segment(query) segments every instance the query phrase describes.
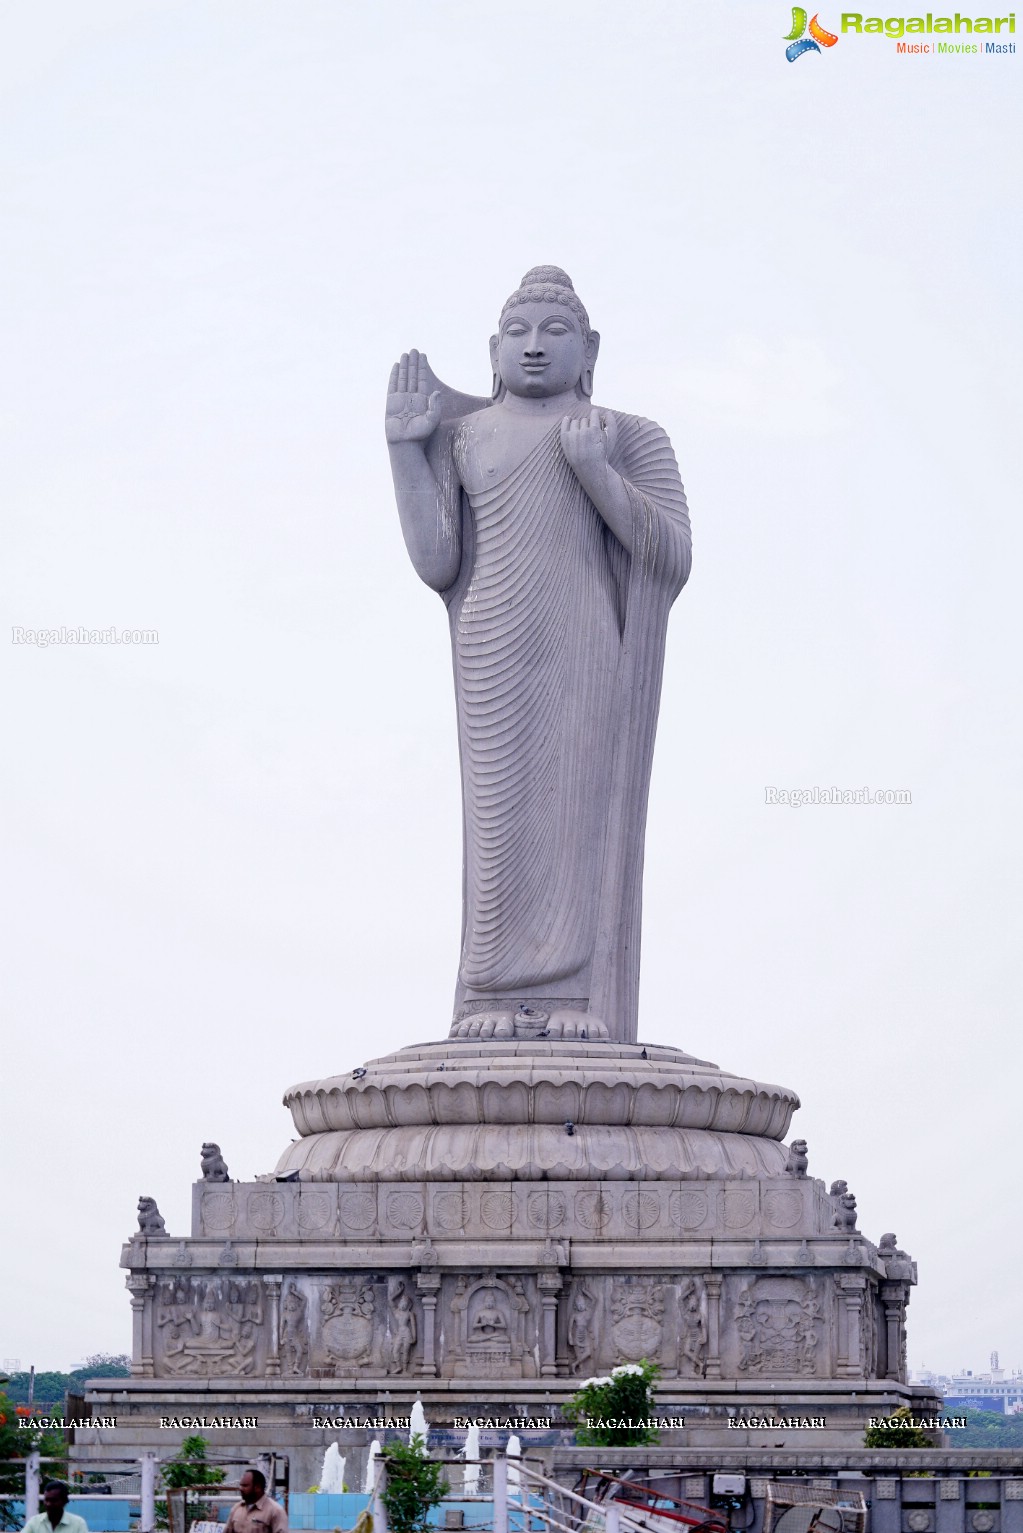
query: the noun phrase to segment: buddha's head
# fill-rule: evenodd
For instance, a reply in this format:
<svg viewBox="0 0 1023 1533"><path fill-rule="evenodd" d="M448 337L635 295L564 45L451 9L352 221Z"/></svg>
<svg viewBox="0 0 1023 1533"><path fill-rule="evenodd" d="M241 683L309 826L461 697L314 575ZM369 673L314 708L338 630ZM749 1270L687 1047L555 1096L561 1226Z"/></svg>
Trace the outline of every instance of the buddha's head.
<svg viewBox="0 0 1023 1533"><path fill-rule="evenodd" d="M555 266L537 266L526 273L518 289L505 301L497 334L491 338L490 346L494 377L494 397L499 399L505 390L522 398L545 399L574 389L580 399L592 396L593 372L599 346L599 335L590 328L588 316L566 272Z"/></svg>

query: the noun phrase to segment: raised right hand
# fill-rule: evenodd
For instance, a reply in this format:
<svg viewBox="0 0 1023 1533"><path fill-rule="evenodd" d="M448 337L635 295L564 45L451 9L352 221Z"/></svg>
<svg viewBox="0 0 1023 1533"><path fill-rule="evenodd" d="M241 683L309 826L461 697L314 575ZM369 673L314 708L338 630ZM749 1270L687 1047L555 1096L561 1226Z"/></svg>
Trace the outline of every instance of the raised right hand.
<svg viewBox="0 0 1023 1533"><path fill-rule="evenodd" d="M427 392L430 382L434 380L425 355L415 350L403 354L391 371L386 404L385 426L386 438L389 443L424 442L432 435L440 421L440 391Z"/></svg>

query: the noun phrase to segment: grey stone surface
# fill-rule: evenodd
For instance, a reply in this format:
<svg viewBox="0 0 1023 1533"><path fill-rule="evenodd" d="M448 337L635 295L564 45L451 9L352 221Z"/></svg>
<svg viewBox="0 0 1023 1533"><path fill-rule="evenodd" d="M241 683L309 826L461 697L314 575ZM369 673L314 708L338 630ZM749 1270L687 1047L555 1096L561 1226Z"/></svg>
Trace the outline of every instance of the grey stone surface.
<svg viewBox="0 0 1023 1533"><path fill-rule="evenodd" d="M393 368L386 408L386 431L403 534L416 572L446 601L451 625L464 809L464 912L453 1031L456 1036L512 1037L517 1016L542 1022L551 1036L636 1039L643 843L668 611L690 572L690 534L686 503L670 443L661 428L636 416L590 405L599 338L563 270L534 267L505 304L491 347L494 381L492 400L459 395L440 384L423 354L410 350Z"/></svg>
<svg viewBox="0 0 1023 1533"><path fill-rule="evenodd" d="M214 1142L205 1142L202 1147L201 1154L201 1169L204 1180L211 1182L226 1182L230 1181L228 1169L221 1152L219 1145Z"/></svg>
<svg viewBox="0 0 1023 1533"><path fill-rule="evenodd" d="M860 1391L873 1380L905 1383L905 1313L914 1274L891 1278L892 1261L861 1235L835 1230L832 1201L820 1180L788 1175L781 1164L775 1175L728 1180L547 1182L433 1181L349 1184L267 1183L195 1184L188 1268L172 1242L131 1241L122 1252L136 1320L134 1368L153 1379L446 1380L455 1388L538 1379L565 1395L573 1379L645 1357L659 1362L664 1380L688 1381L688 1388L760 1389L767 1384Z"/></svg>
<svg viewBox="0 0 1023 1533"><path fill-rule="evenodd" d="M165 1222L159 1211L156 1201L150 1197L144 1195L139 1198L137 1207L138 1217L138 1228L141 1234L148 1236L165 1236L167 1232Z"/></svg>
<svg viewBox="0 0 1023 1533"><path fill-rule="evenodd" d="M717 1066L665 1046L513 1039L506 1041L457 1040L407 1048L341 1076L294 1086L285 1096L300 1136L282 1155L275 1172L317 1181L452 1179L661 1179L776 1176L793 1155L781 1143L799 1099L786 1088L731 1075Z"/></svg>

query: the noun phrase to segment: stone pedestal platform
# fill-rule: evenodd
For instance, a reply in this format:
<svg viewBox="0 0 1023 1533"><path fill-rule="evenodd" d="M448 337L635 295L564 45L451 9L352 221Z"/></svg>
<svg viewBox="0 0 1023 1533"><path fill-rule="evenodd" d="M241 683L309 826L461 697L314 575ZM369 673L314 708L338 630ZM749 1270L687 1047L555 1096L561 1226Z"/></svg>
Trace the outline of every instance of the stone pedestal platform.
<svg viewBox="0 0 1023 1533"><path fill-rule="evenodd" d="M587 1180L758 1177L781 1173L787 1158L781 1143L799 1099L789 1090L729 1074L716 1066L666 1046L548 1040L527 1036L502 1042L450 1041L407 1048L341 1076L294 1086L284 1097L301 1137L282 1156L275 1174L316 1181Z"/></svg>
<svg viewBox="0 0 1023 1533"><path fill-rule="evenodd" d="M300 1134L272 1174L252 1182L197 1182L189 1236L138 1234L122 1251L134 1316L133 1376L120 1391L126 1429L137 1443L162 1419L256 1416L253 1444L319 1453L339 1432L313 1423L340 1419L406 1416L418 1392L434 1425L452 1431L468 1418L536 1418L549 1443L572 1440L560 1408L584 1378L642 1358L659 1364L661 1411L686 1420L663 1441L737 1443L729 1418L822 1418L827 1439L859 1446L866 1417L918 1402L905 1373L905 1315L916 1266L889 1235L877 1245L855 1228L855 1201L806 1174L805 1146L781 1143L798 1100L789 1090L737 1077L674 1049L534 1038L452 1041L407 1049L342 1076L293 1088L286 1097Z"/></svg>

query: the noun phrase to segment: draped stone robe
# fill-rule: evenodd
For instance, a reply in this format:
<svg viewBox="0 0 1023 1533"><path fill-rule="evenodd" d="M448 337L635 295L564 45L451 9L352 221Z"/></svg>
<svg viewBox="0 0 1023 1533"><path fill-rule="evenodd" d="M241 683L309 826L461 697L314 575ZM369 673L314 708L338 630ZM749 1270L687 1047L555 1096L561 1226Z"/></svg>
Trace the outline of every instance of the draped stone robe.
<svg viewBox="0 0 1023 1533"><path fill-rule="evenodd" d="M610 460L627 484L634 523L631 556L602 520L562 453L559 420L499 483L475 470L465 422L439 434L433 462L461 527L462 551L459 575L444 596L450 616L463 790L464 852L463 938L454 1015L545 1004L587 1010L604 1020L613 1039L636 1040L643 841L668 611L689 573L690 539L686 502L670 442L658 425L616 412L617 436Z"/></svg>

